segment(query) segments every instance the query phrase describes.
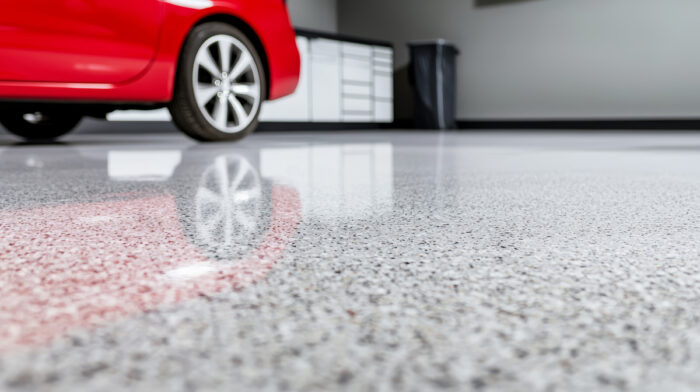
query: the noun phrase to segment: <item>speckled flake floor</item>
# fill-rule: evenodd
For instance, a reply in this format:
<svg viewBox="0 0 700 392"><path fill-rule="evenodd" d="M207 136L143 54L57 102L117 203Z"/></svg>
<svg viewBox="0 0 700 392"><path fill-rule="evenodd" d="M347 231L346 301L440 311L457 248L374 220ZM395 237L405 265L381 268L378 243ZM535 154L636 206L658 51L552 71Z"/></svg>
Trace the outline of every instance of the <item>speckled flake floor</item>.
<svg viewBox="0 0 700 392"><path fill-rule="evenodd" d="M20 145L0 134L0 391L328 391L450 390L503 391L700 391L700 133L452 133L398 132L260 133L236 144L196 144L178 135L73 135L57 145Z"/></svg>

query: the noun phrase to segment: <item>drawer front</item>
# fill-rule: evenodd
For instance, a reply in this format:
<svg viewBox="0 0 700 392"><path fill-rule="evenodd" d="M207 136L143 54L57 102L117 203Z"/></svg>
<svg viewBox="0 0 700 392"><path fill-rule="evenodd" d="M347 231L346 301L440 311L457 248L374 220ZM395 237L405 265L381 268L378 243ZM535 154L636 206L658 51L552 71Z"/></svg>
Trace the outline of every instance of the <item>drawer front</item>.
<svg viewBox="0 0 700 392"><path fill-rule="evenodd" d="M343 55L353 56L364 57L368 58L372 56L373 52L373 47L369 45L359 44L355 43L343 42L342 45L342 51Z"/></svg>
<svg viewBox="0 0 700 392"><path fill-rule="evenodd" d="M393 105L392 101L376 100L374 103L374 121L381 122L385 123L393 121Z"/></svg>
<svg viewBox="0 0 700 392"><path fill-rule="evenodd" d="M354 84L344 83L343 86L343 95L347 95L362 96L370 97L372 94L372 86L369 84Z"/></svg>
<svg viewBox="0 0 700 392"><path fill-rule="evenodd" d="M343 111L344 113L348 112L352 113L363 112L371 113L372 109L372 101L370 97L364 98L357 98L343 97Z"/></svg>
<svg viewBox="0 0 700 392"><path fill-rule="evenodd" d="M379 98L392 99L393 97L393 77L388 75L375 74L374 79L374 96Z"/></svg>
<svg viewBox="0 0 700 392"><path fill-rule="evenodd" d="M388 47L380 46L373 46L372 49L373 55L376 57L381 57L389 59L393 58L393 49Z"/></svg>
<svg viewBox="0 0 700 392"><path fill-rule="evenodd" d="M379 47L375 47L373 51L373 70L376 72L389 73L393 73L393 50L385 48Z"/></svg>
<svg viewBox="0 0 700 392"><path fill-rule="evenodd" d="M391 74L393 73L393 69L391 63L386 63L374 62L373 65L373 71L376 73L387 74Z"/></svg>
<svg viewBox="0 0 700 392"><path fill-rule="evenodd" d="M349 81L366 82L371 82L371 78L372 70L371 63L369 59L365 60L359 60L352 58L344 57L342 64L343 76L343 80Z"/></svg>
<svg viewBox="0 0 700 392"><path fill-rule="evenodd" d="M311 55L329 56L340 57L341 43L337 41L326 39L312 39L310 45Z"/></svg>

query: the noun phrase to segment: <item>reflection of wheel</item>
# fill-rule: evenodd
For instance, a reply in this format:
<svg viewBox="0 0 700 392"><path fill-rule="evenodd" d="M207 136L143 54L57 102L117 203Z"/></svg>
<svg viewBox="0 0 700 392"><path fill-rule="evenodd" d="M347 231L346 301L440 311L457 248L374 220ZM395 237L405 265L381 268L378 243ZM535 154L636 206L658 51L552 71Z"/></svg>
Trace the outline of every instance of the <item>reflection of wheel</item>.
<svg viewBox="0 0 700 392"><path fill-rule="evenodd" d="M229 253L237 247L247 247L258 231L259 219L262 191L261 179L256 171L245 158L234 155L223 155L216 158L214 163L207 168L202 175L194 200L196 234L197 242L218 254Z"/></svg>
<svg viewBox="0 0 700 392"><path fill-rule="evenodd" d="M193 30L184 46L173 99L169 106L173 120L180 129L195 139L206 141L229 140L238 140L252 132L257 126L260 109L266 90L264 70L261 60L253 45L243 33L231 26L223 23L212 22L200 25Z"/></svg>
<svg viewBox="0 0 700 392"><path fill-rule="evenodd" d="M0 107L0 122L8 131L25 139L30 140L52 140L65 134L75 128L82 118L81 114L56 106L48 106L36 107L20 105L9 105Z"/></svg>

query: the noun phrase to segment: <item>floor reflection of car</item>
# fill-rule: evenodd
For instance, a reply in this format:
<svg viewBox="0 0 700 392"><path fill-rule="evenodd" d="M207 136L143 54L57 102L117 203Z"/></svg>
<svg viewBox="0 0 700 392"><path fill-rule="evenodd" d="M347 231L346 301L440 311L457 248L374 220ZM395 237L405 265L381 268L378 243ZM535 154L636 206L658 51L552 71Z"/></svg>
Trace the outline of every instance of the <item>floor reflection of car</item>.
<svg viewBox="0 0 700 392"><path fill-rule="evenodd" d="M175 123L183 132L196 139L212 141L240 139L255 129L262 102L288 95L294 91L299 76L300 60L285 4L282 0L126 0L112 1L25 0L3 4L0 21L0 123L11 132L26 139L53 139L71 131L84 116L101 117L116 109L167 107Z"/></svg>
<svg viewBox="0 0 700 392"><path fill-rule="evenodd" d="M4 251L0 267L0 324L0 352L18 347L47 342L76 328L88 328L151 309L203 295L211 295L223 290L240 288L263 277L282 255L294 235L301 216L298 194L292 187L272 184L266 186L253 165L242 155L230 153L203 161L198 175L191 179L189 171L177 179L177 167L183 158L180 151L117 151L108 153L107 181L124 185L123 192L110 193L78 203L64 203L60 194L51 202L25 208L0 211L0 248ZM14 161L26 165L27 171L60 172L60 168L47 166L41 157L11 155ZM170 182L179 189L173 192L152 185ZM138 165L139 158L146 158L154 165ZM0 162L8 157L6 150L0 157ZM185 180L193 184L188 190Z"/></svg>
<svg viewBox="0 0 700 392"><path fill-rule="evenodd" d="M198 241L206 244L209 249L215 249L218 255L231 254L231 247L247 246L246 238L257 232L259 221L264 218L259 214L262 195L262 185L261 180L257 172L246 159L239 156L227 156L223 155L216 158L214 163L205 170L200 181L194 200L195 213L196 236Z"/></svg>
<svg viewBox="0 0 700 392"><path fill-rule="evenodd" d="M393 210L393 169L391 144L371 144L276 146L253 149L235 149L222 145L197 146L191 149L102 149L91 147L40 148L28 146L0 149L0 169L12 166L11 172L19 175L0 184L0 201L24 199L21 208L6 208L9 203L0 203L0 250L4 251L0 267L0 350L47 342L76 328L87 328L195 297L243 287L263 277L284 254L303 217L328 226L350 219L367 219ZM69 186L27 198L27 190L51 177L53 183L61 183L64 175ZM75 182L76 173L82 173L81 181Z"/></svg>
<svg viewBox="0 0 700 392"><path fill-rule="evenodd" d="M263 182L257 170L246 157L238 154L224 154L216 156L210 163L203 165L192 162L187 162L199 172L199 179L192 179L186 173L179 173L186 178L179 178L176 174L182 162L183 153L178 150L134 151L115 150L109 152L107 156L108 175L111 180L118 182L167 182L174 178L174 185L186 190L180 197L179 209L195 215L190 220L194 228L190 234L199 246L222 258L237 254L254 240L266 217L263 207ZM197 189L190 189L195 184Z"/></svg>

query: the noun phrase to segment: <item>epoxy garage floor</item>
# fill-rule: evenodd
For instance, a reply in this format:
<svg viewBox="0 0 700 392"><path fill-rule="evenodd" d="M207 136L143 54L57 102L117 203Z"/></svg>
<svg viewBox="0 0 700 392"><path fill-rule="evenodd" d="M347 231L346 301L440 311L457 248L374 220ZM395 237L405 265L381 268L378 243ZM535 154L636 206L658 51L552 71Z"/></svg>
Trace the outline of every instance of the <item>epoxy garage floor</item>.
<svg viewBox="0 0 700 392"><path fill-rule="evenodd" d="M238 144L196 144L178 135L73 135L56 145L19 145L3 134L0 146L0 390L112 391L406 390L571 391L698 391L700 380L700 133L453 133L395 132L259 133Z"/></svg>

